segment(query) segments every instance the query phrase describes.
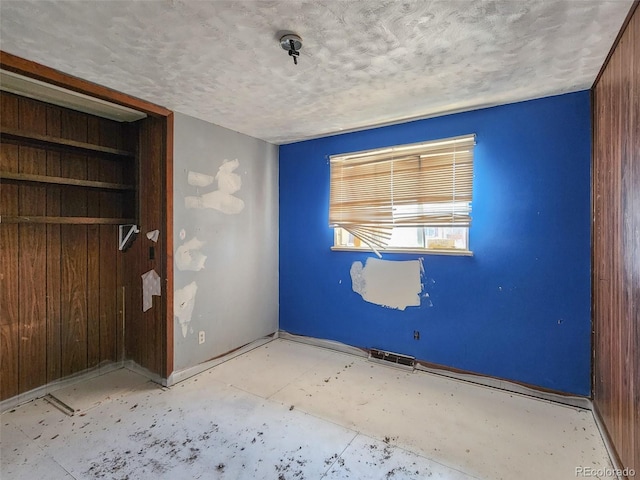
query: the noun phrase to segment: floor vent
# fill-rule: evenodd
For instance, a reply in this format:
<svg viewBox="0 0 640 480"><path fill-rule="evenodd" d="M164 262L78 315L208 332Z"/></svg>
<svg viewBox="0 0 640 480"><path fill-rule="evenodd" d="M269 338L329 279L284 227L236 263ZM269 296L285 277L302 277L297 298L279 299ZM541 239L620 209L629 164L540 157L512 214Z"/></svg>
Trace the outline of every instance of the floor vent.
<svg viewBox="0 0 640 480"><path fill-rule="evenodd" d="M69 416L74 416L75 412L73 408L68 405L53 395L52 394L48 394L43 397L44 400L65 414Z"/></svg>
<svg viewBox="0 0 640 480"><path fill-rule="evenodd" d="M394 366L413 371L415 367L415 357L405 355L376 349L370 349L369 356L369 360L389 366Z"/></svg>

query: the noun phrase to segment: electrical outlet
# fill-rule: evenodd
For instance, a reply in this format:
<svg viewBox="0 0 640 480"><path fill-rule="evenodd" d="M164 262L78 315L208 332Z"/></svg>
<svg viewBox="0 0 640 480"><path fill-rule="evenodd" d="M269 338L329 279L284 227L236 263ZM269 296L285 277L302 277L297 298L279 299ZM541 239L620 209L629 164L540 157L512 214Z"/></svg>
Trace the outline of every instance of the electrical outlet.
<svg viewBox="0 0 640 480"><path fill-rule="evenodd" d="M199 331L198 338L198 343L201 344L205 343L205 331Z"/></svg>

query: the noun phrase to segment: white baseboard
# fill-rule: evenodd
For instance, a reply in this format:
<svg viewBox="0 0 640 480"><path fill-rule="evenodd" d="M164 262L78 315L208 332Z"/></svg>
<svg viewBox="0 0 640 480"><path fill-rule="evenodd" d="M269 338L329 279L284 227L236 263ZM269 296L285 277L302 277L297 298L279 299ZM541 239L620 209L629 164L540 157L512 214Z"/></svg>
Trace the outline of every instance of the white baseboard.
<svg viewBox="0 0 640 480"><path fill-rule="evenodd" d="M457 380L480 385L487 387L494 388L517 394L533 397L537 399L583 409L592 410L592 403L590 399L585 397L570 395L565 395L536 389L506 380L470 373L469 374L449 371L450 370L429 367L416 363L416 370L446 377Z"/></svg>
<svg viewBox="0 0 640 480"><path fill-rule="evenodd" d="M613 467L616 472L616 478L619 480L624 480L627 478L617 474L617 472L623 472L624 468L618 461L618 456L609 436L606 428L600 415L595 405L592 409L592 413L596 424L610 459L612 463Z"/></svg>
<svg viewBox="0 0 640 480"><path fill-rule="evenodd" d="M131 360L109 363L72 375L10 398L0 402L0 412L4 412L22 404L44 396L58 389L84 381L110 372L121 368L125 368L142 375L157 383L167 387L174 385L213 367L268 343L277 338L293 341L362 357L369 357L366 350L335 341L292 334L284 331L279 331L250 343L228 354L192 367L174 372L166 379L150 371ZM448 370L429 367L416 363L416 370L446 377L457 380L533 397L538 399L584 409L592 410L591 400L585 397L563 395L539 390L508 381L480 375L454 372Z"/></svg>
<svg viewBox="0 0 640 480"><path fill-rule="evenodd" d="M141 366L132 360L128 360L124 362L123 367L131 371L147 378L151 381L160 385L164 385L165 381L162 376L151 371L146 368Z"/></svg>
<svg viewBox="0 0 640 480"><path fill-rule="evenodd" d="M205 371L229 360L268 343L279 337L279 332L275 332L274 334L256 340L233 351L225 355L179 371L174 371L166 380L162 380L162 385L169 387Z"/></svg>
<svg viewBox="0 0 640 480"><path fill-rule="evenodd" d="M591 399L584 397L558 394L535 389L505 380L469 373L462 373L425 366L416 361L415 370L442 376L457 380L528 396L534 397L538 399L584 409L592 410ZM363 349L344 344L340 342L292 334L284 331L279 331L279 338L298 342L356 355L362 357L368 357L368 352Z"/></svg>
<svg viewBox="0 0 640 480"><path fill-rule="evenodd" d="M0 414L8 410L46 395L62 388L88 380L125 367L125 362L111 362L103 364L93 368L82 371L61 379L56 380L26 392L4 400L0 402Z"/></svg>
<svg viewBox="0 0 640 480"><path fill-rule="evenodd" d="M273 334L257 340L221 357L203 363L171 374L167 379L139 365L132 360L106 363L93 368L82 371L61 379L53 381L47 384L7 399L0 401L0 414L18 406L46 395L62 388L82 382L122 368L126 368L149 379L154 382L167 387L177 383L256 348L265 344L278 337L278 331Z"/></svg>
<svg viewBox="0 0 640 480"><path fill-rule="evenodd" d="M319 347L354 355L362 357L368 357L368 352L362 349L339 342L330 340L323 339L292 334L281 330L278 333L278 338L284 339Z"/></svg>

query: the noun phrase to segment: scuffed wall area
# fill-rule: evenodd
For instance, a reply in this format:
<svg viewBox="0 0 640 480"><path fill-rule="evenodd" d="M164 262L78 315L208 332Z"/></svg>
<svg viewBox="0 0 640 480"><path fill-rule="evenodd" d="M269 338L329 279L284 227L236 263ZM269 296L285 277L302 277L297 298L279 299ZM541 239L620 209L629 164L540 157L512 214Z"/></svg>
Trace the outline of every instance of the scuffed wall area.
<svg viewBox="0 0 640 480"><path fill-rule="evenodd" d="M588 91L570 94L285 145L280 148L280 328L291 333L329 339L364 348L377 348L407 354L432 363L575 394L590 395L590 107ZM383 264L372 253L332 251L333 231L328 225L329 187L329 155L462 135L475 133L474 190L470 246L474 257L383 253Z"/></svg>
<svg viewBox="0 0 640 480"><path fill-rule="evenodd" d="M278 327L278 147L265 142L176 112L174 146L174 323L175 371L193 366L276 331ZM204 332L204 343L199 343L199 332Z"/></svg>

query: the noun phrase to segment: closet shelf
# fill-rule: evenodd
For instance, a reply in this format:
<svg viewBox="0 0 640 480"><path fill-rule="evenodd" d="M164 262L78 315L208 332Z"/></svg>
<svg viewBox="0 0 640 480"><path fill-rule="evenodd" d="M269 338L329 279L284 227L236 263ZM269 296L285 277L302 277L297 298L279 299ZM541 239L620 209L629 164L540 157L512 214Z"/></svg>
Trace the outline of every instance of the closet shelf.
<svg viewBox="0 0 640 480"><path fill-rule="evenodd" d="M3 141L13 141L26 142L47 147L78 150L87 153L100 154L128 158L136 157L134 153L129 151L108 147L67 139L47 135L43 135L12 128L3 126L0 129L0 135Z"/></svg>
<svg viewBox="0 0 640 480"><path fill-rule="evenodd" d="M30 174L0 171L0 179L27 182L42 183L73 186L85 187L109 190L132 191L136 189L134 185L96 181L85 180L72 178Z"/></svg>
<svg viewBox="0 0 640 480"><path fill-rule="evenodd" d="M42 216L20 216L2 215L0 218L0 224L8 223L53 224L58 224L101 225L109 225L132 224L136 223L135 219L131 218L111 218L89 217L64 217Z"/></svg>

